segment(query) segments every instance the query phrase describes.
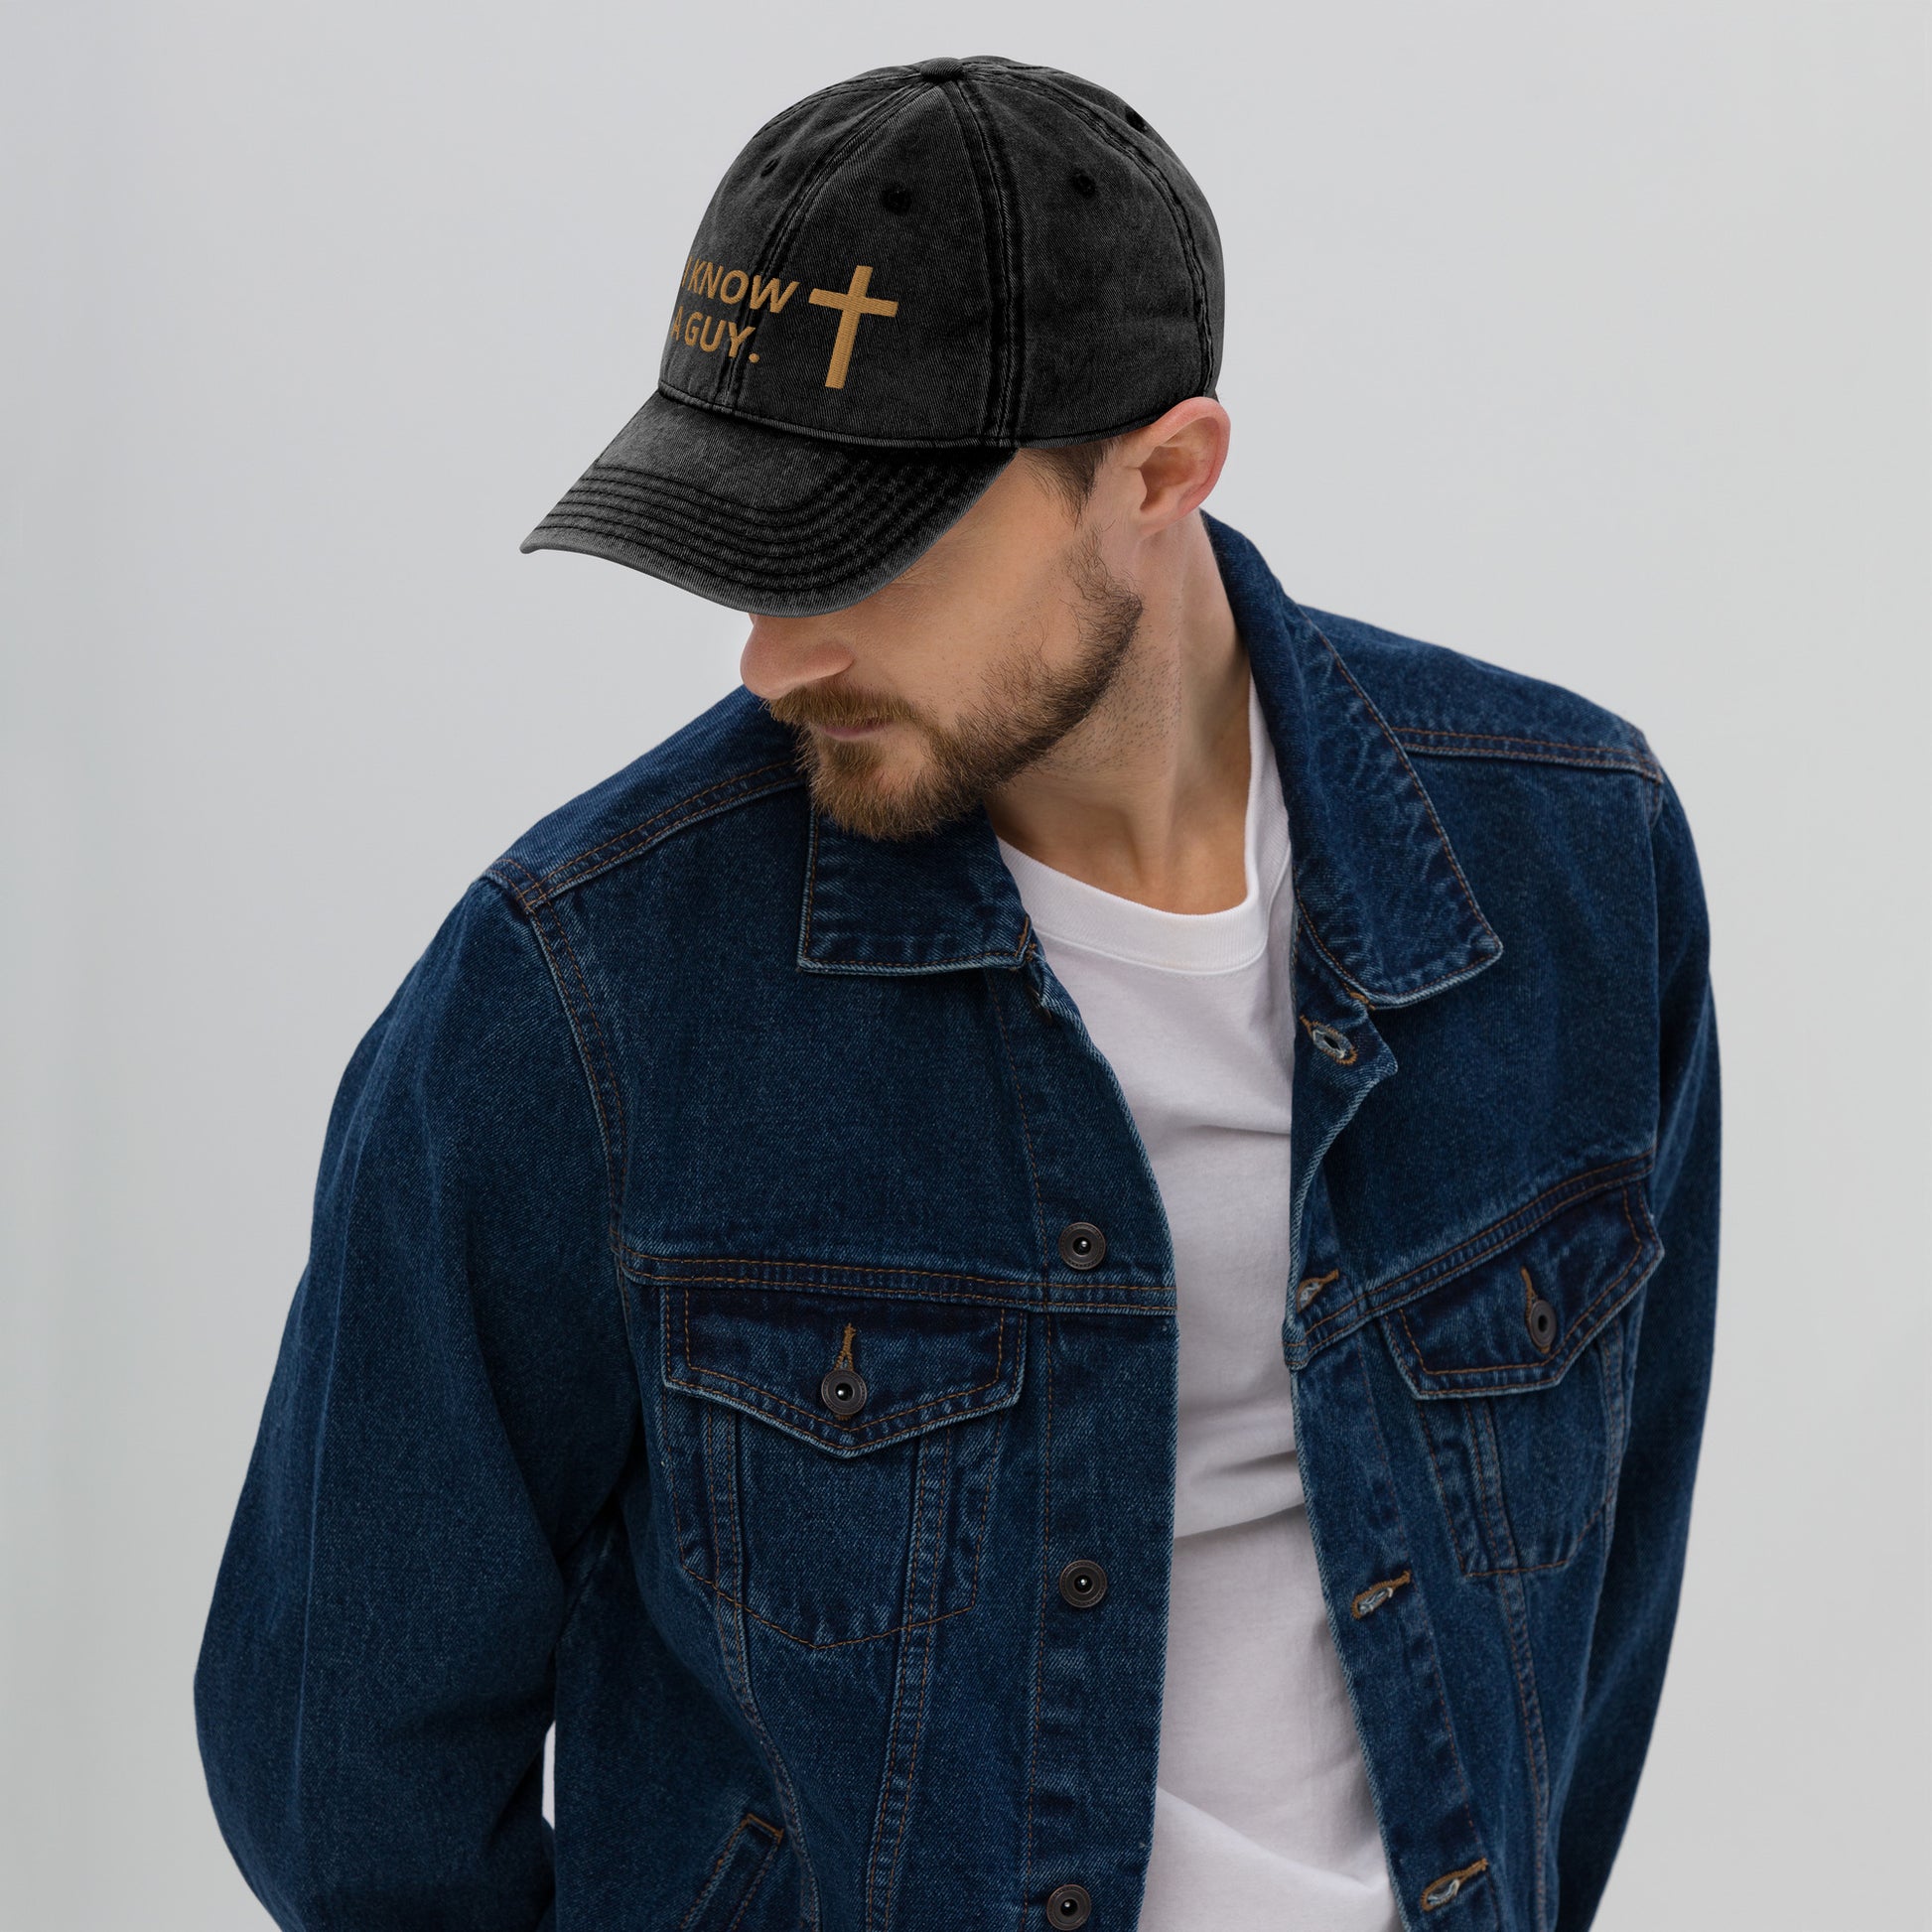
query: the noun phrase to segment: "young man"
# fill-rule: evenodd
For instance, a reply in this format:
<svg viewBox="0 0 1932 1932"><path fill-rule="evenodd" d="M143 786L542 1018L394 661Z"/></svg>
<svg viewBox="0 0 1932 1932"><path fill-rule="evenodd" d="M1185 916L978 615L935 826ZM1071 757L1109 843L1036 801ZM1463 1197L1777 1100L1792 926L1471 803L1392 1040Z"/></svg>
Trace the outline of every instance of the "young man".
<svg viewBox="0 0 1932 1932"><path fill-rule="evenodd" d="M328 1129L312 1243L209 1618L196 1692L210 1792L246 1877L285 1927L925 1932L1040 1927L1582 1928L1595 1911L1645 1754L1679 1589L1709 1366L1717 1255L1720 1088L1702 894L1685 814L1637 729L1575 693L1290 600L1250 541L1201 510L1226 456L1219 242L1199 189L1133 107L1077 76L989 57L877 69L808 97L758 131L712 200L677 289L657 391L524 544L607 556L752 614L741 689L537 826L480 875L353 1055ZM540 1810L545 1734L555 1719L555 1836Z"/></svg>

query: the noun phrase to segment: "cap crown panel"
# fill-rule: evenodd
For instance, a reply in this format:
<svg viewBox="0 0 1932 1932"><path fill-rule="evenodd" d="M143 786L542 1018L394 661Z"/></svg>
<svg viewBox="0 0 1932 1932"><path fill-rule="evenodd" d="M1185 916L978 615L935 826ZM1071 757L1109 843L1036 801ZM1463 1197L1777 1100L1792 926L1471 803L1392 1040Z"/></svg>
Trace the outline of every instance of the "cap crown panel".
<svg viewBox="0 0 1932 1932"><path fill-rule="evenodd" d="M677 395L782 427L865 443L920 445L987 442L988 343L995 326L988 267L990 239L975 170L944 89L921 80L872 97L852 92L759 134L735 161L702 218L677 296L660 365L660 384Z"/></svg>
<svg viewBox="0 0 1932 1932"><path fill-rule="evenodd" d="M1018 415L1022 437L1029 442L1095 438L1149 421L1187 396L1211 392L1219 373L1221 268L1218 234L1199 190L1150 130L1133 132L1114 114L1064 99L1059 88L1014 86L999 132L1019 189L1026 332Z"/></svg>

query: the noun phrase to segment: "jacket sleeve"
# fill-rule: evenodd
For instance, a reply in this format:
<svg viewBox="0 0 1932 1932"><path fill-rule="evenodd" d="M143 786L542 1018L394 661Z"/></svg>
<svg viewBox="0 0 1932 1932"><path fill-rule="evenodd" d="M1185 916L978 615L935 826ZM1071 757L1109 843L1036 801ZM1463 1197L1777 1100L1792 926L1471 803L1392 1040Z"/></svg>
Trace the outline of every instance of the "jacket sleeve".
<svg viewBox="0 0 1932 1932"><path fill-rule="evenodd" d="M284 1929L535 1932L550 1921L552 1834L541 1813L542 1753L553 1699L553 1657L588 1535L635 1448L638 1404L607 1232L610 1216L605 1145L568 1017L531 927L494 885L479 880L460 902L350 1059L327 1127L310 1246L218 1576L194 1683L198 1729L209 1791L224 1836L249 1884Z"/></svg>
<svg viewBox="0 0 1932 1932"><path fill-rule="evenodd" d="M1559 1932L1583 1932L1594 1916L1629 1815L1660 1696L1684 1570L1693 1488L1711 1373L1719 1260L1721 1115L1718 1035L1709 972L1706 904L1692 836L1675 789L1665 777L1651 837L1657 893L1660 1121L1649 1197L1666 1253L1644 1289L1627 1444L1620 1473L1611 1544L1589 1655L1579 1747L1559 1834Z"/></svg>

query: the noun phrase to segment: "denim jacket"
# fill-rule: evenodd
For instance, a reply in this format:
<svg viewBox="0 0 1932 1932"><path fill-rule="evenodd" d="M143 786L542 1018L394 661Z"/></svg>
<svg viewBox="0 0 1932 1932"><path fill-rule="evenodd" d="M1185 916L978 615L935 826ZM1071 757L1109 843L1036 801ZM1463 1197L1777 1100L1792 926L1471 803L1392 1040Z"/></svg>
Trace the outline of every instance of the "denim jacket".
<svg viewBox="0 0 1932 1932"><path fill-rule="evenodd" d="M1176 1291L1164 1207L1121 1089L1037 943L984 808L916 842L868 841L816 813L784 729L742 687L531 830L472 884L353 1053L328 1123L309 1250L214 1592L194 1689L213 1807L245 1876L281 1926L324 1932L992 1932L1136 1926L1154 1819L1176 1455ZM1206 522L1274 743L1292 828L1297 917L1292 1197L1250 1203L1292 1230L1282 1321L1309 1523L1396 1894L1409 1932L1570 1932L1590 1922L1622 1832L1653 1723L1679 1592L1713 1338L1721 1096L1700 872L1679 798L1634 726L1559 686L1293 602L1248 539ZM542 1804L545 1731L555 1720L554 1833Z"/></svg>

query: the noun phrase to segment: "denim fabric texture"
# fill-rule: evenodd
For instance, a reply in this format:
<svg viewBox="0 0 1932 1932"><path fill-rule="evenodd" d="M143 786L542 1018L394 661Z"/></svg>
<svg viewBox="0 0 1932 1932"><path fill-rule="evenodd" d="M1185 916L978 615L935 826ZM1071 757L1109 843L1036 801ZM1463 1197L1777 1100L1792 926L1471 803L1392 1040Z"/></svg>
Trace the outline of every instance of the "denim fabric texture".
<svg viewBox="0 0 1932 1932"><path fill-rule="evenodd" d="M998 1932L1083 1922L1058 1903L1084 1887L1094 1932L1135 1927L1154 1814L1176 1450L1176 1303L1168 1225L1116 1078L1042 956L984 810L902 845L850 836L814 812L786 731L742 687L528 833L472 884L351 1057L326 1132L311 1246L218 1579L195 1686L213 1807L244 1875L282 1926L313 1932ZM1677 1606L1710 1367L1719 1236L1720 1072L1700 873L1680 800L1636 728L1571 691L1292 601L1247 538L1206 519L1283 774L1299 902L1292 1199L1254 1201L1294 1234L1281 1319L1310 1523L1395 1886L1410 1931L1578 1932L1595 1912L1644 1760ZM541 1810L543 1737L554 1716L556 1831ZM1098 1602L1060 1588L1079 1561L1106 1567ZM1084 1221L1105 1237L1098 1260L1061 1232Z"/></svg>

